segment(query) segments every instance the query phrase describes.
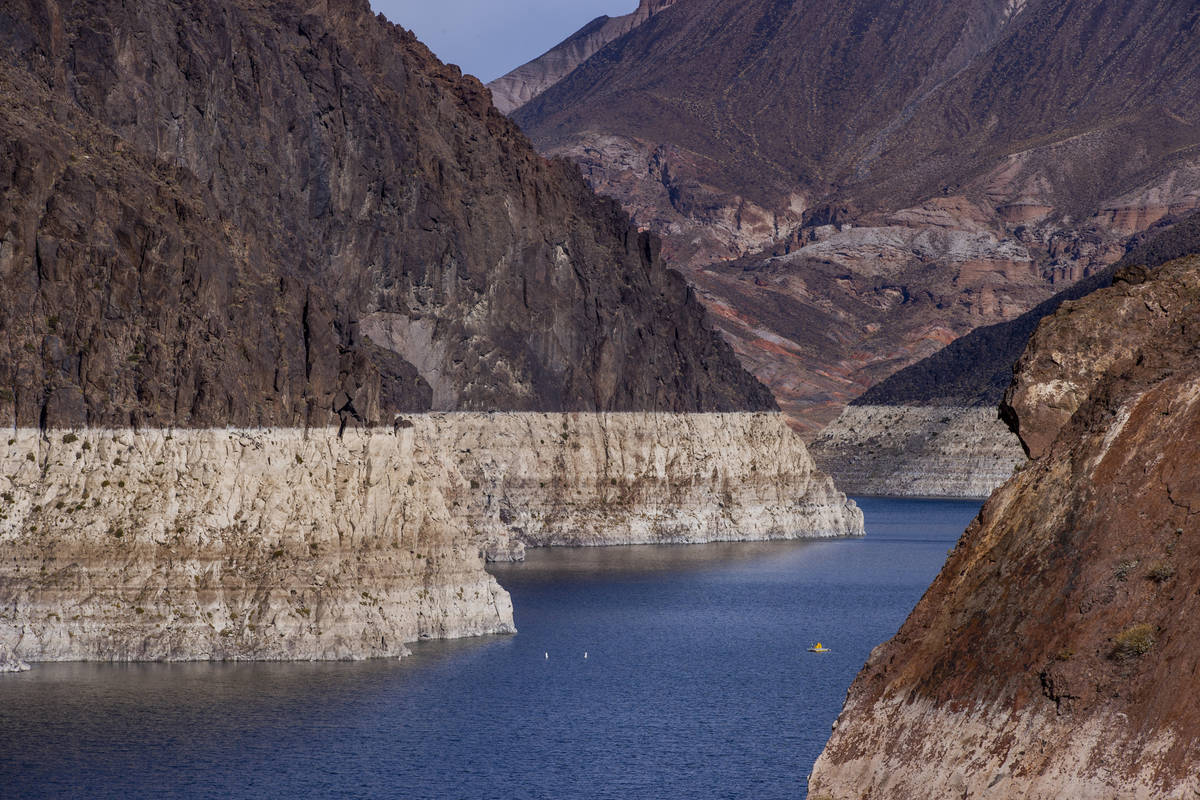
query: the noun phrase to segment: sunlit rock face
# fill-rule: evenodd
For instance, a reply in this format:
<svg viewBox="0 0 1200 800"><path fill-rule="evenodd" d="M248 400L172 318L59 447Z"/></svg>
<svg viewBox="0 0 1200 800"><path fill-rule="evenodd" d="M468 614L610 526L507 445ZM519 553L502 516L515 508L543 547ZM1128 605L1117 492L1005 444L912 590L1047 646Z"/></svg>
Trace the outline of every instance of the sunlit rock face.
<svg viewBox="0 0 1200 800"><path fill-rule="evenodd" d="M641 0L637 9L632 13L614 18L603 16L597 18L546 53L487 84L496 107L504 114L510 114L531 101L569 74L603 48L636 28L664 9L674 4L677 0Z"/></svg>
<svg viewBox="0 0 1200 800"><path fill-rule="evenodd" d="M526 546L684 543L862 535L862 514L813 463L780 414L591 414L453 413L401 417L390 430L278 429L16 431L3 452L0 485L0 641L8 650L5 662L53 660L339 659L402 655L414 639L511 632L514 625L510 598L483 569L485 560L520 559Z"/></svg>
<svg viewBox="0 0 1200 800"><path fill-rule="evenodd" d="M682 267L746 366L770 386L796 427L811 437L864 389L978 326L1007 321L1120 258L1132 237L1200 208L1200 67L1193 55L1200 42L1194 7L1183 0L1142 0L1119 7L1072 0L971 0L957 3L915 2L778 3L771 0L691 0L666 9L604 48L514 114L542 152L575 160L596 189L620 200L638 224L664 235L664 252Z"/></svg>
<svg viewBox="0 0 1200 800"><path fill-rule="evenodd" d="M950 555L944 569L895 638L876 649L850 689L846 705L811 778L809 798L937 798L966 795L1017 797L1186 797L1200 791L1200 709L1191 686L1200 663L1196 648L1196 572L1200 567L1200 355L1200 258L1191 257L1165 265L1151 276L1139 269L1119 273L1116 285L1064 306L1041 324L1020 364L1006 407L1034 461L994 494Z"/></svg>
<svg viewBox="0 0 1200 800"><path fill-rule="evenodd" d="M680 275L666 268L655 237L637 230L616 202L597 197L572 166L543 160L477 81L440 62L408 32L374 15L366 0L15 1L0 6L0 420L11 431L0 457L0 665L47 659L325 659L401 655L414 639L512 630L510 600L482 568L486 558L518 557L526 544L686 541L859 533L862 521L785 428L769 390L743 370ZM430 412L472 412L451 419Z"/></svg>

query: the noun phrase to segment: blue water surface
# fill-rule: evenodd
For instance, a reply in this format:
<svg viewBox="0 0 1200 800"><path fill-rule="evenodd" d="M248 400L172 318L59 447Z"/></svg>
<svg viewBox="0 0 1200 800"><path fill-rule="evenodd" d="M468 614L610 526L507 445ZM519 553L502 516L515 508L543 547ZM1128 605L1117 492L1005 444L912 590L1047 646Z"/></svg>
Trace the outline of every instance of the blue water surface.
<svg viewBox="0 0 1200 800"><path fill-rule="evenodd" d="M419 644L407 660L325 664L39 665L30 673L0 676L0 797L178 798L690 798L803 798L808 773L830 733L850 683L872 648L895 633L980 505L976 502L862 499L869 534L864 540L530 551L526 564L498 566L493 572L513 596L519 635ZM832 651L818 656L805 651L818 639Z"/></svg>

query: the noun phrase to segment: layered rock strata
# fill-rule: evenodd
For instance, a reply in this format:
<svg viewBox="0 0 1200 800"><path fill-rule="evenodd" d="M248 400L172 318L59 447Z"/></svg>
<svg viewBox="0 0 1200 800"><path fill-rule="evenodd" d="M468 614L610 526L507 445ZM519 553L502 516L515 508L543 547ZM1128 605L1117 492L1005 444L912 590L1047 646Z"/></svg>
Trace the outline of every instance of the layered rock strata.
<svg viewBox="0 0 1200 800"><path fill-rule="evenodd" d="M15 431L0 460L0 643L23 660L345 659L402 655L413 640L513 631L509 597L483 569L484 558L520 558L525 546L695 542L862 534L862 514L814 467L802 444L777 414L461 414L403 416L391 429L360 431L274 429Z"/></svg>
<svg viewBox="0 0 1200 800"><path fill-rule="evenodd" d="M479 82L438 61L412 34L373 14L367 0L146 0L14 0L0 3L0 419L14 433L5 449L0 530L0 651L5 663L25 659L292 659L394 656L412 639L511 630L509 599L483 571L483 557L518 557L524 543L595 543L856 533L862 522L775 418L732 414L776 409L769 391L741 368L681 276L665 266L655 237L637 230L616 202L596 197L572 165L542 159ZM628 421L608 417L397 417L431 411L630 412Z"/></svg>
<svg viewBox="0 0 1200 800"><path fill-rule="evenodd" d="M458 468L474 489L464 496L465 519L473 529L488 532L498 558L504 558L506 541L519 546L688 543L862 535L862 512L815 466L804 445L778 413L706 414L621 413L617 414L461 414L412 417L419 431L426 431L432 446L462 459Z"/></svg>
<svg viewBox="0 0 1200 800"><path fill-rule="evenodd" d="M21 429L3 452L5 483L0 538L0 638L18 658L29 660L307 660L401 656L413 640L514 631L510 598L484 570L478 544L452 510L446 495L452 475L440 455L423 446L411 429L392 435L350 433L339 439L336 430L79 431L50 433Z"/></svg>
<svg viewBox="0 0 1200 800"><path fill-rule="evenodd" d="M1013 381L1013 372L1040 322L1065 303L1111 285L1115 274L1147 274L1167 262L1200 250L1200 213L1147 235L1114 266L1080 281L1010 322L978 328L927 358L886 378L853 401L841 416L823 430L810 449L817 463L851 494L905 494L914 479L920 487L916 493L945 489L952 495L986 496L1008 478L1012 469L1025 462L1021 440L997 420L997 411ZM1042 414L1068 417L1075 407L1061 397L1028 397L1021 417L1026 420ZM1035 386L1022 380L1013 390L1012 403ZM968 448L954 447L959 442L971 442ZM1054 348L1038 348L1043 357ZM1066 394L1069 388L1063 385L1056 394ZM1047 401L1043 408L1036 407L1038 399Z"/></svg>
<svg viewBox="0 0 1200 800"><path fill-rule="evenodd" d="M995 408L959 406L893 406L851 405L810 444L810 453L820 468L831 475L839 488L853 495L986 498L1028 461L1020 441L1000 418Z"/></svg>
<svg viewBox="0 0 1200 800"><path fill-rule="evenodd" d="M1200 45L1200 19L1189 0L1136 0L1120 6L1072 0L909 2L780 3L773 0L693 0L662 12L613 42L514 114L543 152L574 159L597 190L619 199L637 223L663 235L667 254L684 267L744 363L769 386L799 429L815 433L865 388L979 326L1007 321L1120 258L1130 236L1200 208L1200 74L1193 54Z"/></svg>
<svg viewBox="0 0 1200 800"><path fill-rule="evenodd" d="M1020 365L1007 407L1035 461L994 494L955 548L941 573L895 638L876 649L850 689L845 708L811 778L809 798L942 798L952 796L1174 798L1200 793L1200 706L1193 688L1200 661L1196 648L1200 533L1200 257L1164 265L1149 281L1143 273L1126 274L1112 287L1066 305L1042 323ZM1054 399L1054 414L1037 413L1049 397Z"/></svg>

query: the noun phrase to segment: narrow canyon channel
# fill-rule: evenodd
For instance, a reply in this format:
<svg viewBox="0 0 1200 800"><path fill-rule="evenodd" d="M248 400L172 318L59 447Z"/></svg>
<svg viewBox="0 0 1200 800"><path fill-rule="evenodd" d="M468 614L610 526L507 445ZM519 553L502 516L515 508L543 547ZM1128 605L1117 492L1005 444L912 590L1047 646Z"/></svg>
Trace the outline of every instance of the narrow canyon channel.
<svg viewBox="0 0 1200 800"><path fill-rule="evenodd" d="M400 661L285 664L39 664L29 673L0 676L0 785L10 797L266 797L540 798L587 797L795 798L804 794L808 772L829 735L850 683L873 647L895 633L981 505L977 502L863 499L867 537L827 541L531 550L525 564L497 565L493 572L514 598L518 635L413 645L413 656ZM830 652L806 652L819 640Z"/></svg>

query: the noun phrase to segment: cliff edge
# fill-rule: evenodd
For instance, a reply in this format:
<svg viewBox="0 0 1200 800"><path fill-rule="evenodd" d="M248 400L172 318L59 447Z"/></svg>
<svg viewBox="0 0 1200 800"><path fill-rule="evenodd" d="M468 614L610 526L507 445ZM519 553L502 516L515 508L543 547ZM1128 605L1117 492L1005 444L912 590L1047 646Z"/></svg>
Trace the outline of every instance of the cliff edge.
<svg viewBox="0 0 1200 800"><path fill-rule="evenodd" d="M978 796L1159 798L1191 796L1200 790L1200 711L1192 682L1200 664L1194 645L1200 598L1194 590L1200 563L1200 315L1200 258L1189 256L1151 273L1136 269L1119 274L1115 285L1065 306L1042 322L1021 362L1006 405L1035 461L994 494L951 554L943 570L895 638L876 649L850 689L845 708L810 780L810 798L853 798Z"/></svg>
<svg viewBox="0 0 1200 800"><path fill-rule="evenodd" d="M595 196L573 165L543 160L479 82L440 62L408 32L372 14L367 0L152 0L134 5L114 0L0 2L0 413L9 429L0 464L0 660L6 668L37 660L327 659L401 655L412 639L512 631L510 598L484 571L485 558L516 558L525 545L859 534L862 518L791 438L768 391L740 367L682 278L664 265L656 238L637 231L615 202Z"/></svg>

